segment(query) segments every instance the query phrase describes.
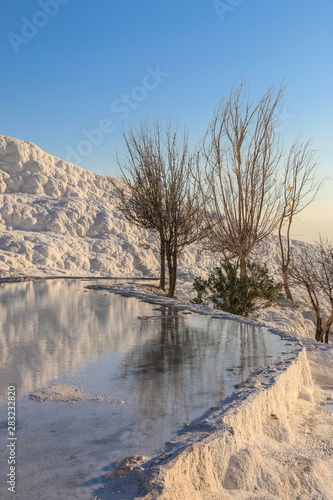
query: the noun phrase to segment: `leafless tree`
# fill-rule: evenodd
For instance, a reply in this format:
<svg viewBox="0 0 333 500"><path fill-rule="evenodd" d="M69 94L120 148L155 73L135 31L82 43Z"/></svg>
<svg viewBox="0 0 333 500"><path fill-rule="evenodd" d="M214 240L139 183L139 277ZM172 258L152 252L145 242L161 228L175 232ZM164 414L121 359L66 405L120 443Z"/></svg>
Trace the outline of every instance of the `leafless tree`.
<svg viewBox="0 0 333 500"><path fill-rule="evenodd" d="M159 236L161 264L160 287L165 290L165 263L167 263L169 276L169 288L168 293L170 297L175 296L178 258L184 247L202 238L204 234L202 227L202 205L200 192L194 178L193 173L198 161L198 155L189 152L188 139L188 133L185 129L183 136L180 140L178 131L169 124L164 133L161 126L157 121L152 128L146 120L136 132L131 129L123 134L127 152L126 158L121 162L117 157L121 182L114 182L119 198L118 208L124 213L126 218L138 225L154 231Z"/></svg>
<svg viewBox="0 0 333 500"><path fill-rule="evenodd" d="M282 274L285 293L288 299L293 300L288 281L288 269L290 264L291 256L290 229L295 217L311 203L316 197L320 188L322 187L323 181L318 182L315 175L317 163L316 153L312 148L310 141L303 141L299 135L293 143L291 147L285 164L283 182L282 180L283 192L283 207L278 228L278 233L281 255Z"/></svg>
<svg viewBox="0 0 333 500"><path fill-rule="evenodd" d="M316 315L316 326L315 339L320 342L328 343L328 338L331 326L333 322L333 245L327 241L324 241L320 238L317 248L317 253L314 253L309 247L303 249L292 255L288 271L292 285L297 285L303 288L307 291L312 306ZM325 320L324 318L325 311L322 303L325 298L329 301L329 311Z"/></svg>
<svg viewBox="0 0 333 500"><path fill-rule="evenodd" d="M127 219L138 226L143 227L154 232L159 236L160 248L160 288L165 291L165 247L164 228L165 222L161 195L162 187L161 183L162 173L161 169L162 165L159 156L159 144L155 137L151 134L148 123L142 123L139 130L135 132L131 129L123 132L123 136L126 149L126 156L124 160L120 161L118 155L116 159L120 170L119 179L112 181L118 195L119 199L117 208L121 210ZM158 125L158 141L160 138L160 129Z"/></svg>
<svg viewBox="0 0 333 500"><path fill-rule="evenodd" d="M278 180L278 171L280 159L282 154L279 137L276 132L278 119L285 90L283 83L275 94L274 87L270 87L261 99L256 102L250 99L249 89L242 81L238 86L234 84L229 96L221 100L215 111L213 119L206 133L203 143L203 154L205 162L204 176L199 173L201 192L208 198L205 207L205 221L210 234L208 247L213 251L223 253L231 258L239 257L242 275L246 274L246 263L248 255L254 247L278 226L281 208L281 186Z"/></svg>

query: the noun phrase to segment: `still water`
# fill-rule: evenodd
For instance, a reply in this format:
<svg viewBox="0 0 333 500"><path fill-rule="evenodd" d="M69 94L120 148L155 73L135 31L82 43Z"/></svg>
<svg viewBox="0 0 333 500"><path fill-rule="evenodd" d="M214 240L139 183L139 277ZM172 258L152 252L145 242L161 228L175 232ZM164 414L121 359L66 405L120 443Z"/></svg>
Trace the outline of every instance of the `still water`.
<svg viewBox="0 0 333 500"><path fill-rule="evenodd" d="M291 349L279 337L262 328L256 328L233 321L216 319L163 305L152 304L100 290L86 290L85 285L99 281L71 280L46 280L0 285L0 388L1 392L0 423L1 438L0 463L1 477L0 498L13 498L6 488L7 458L7 413L6 398L8 386L17 386L17 486L15 496L16 500L93 499L93 490L102 485L103 477L117 460L133 454L154 456L178 429L233 392L235 385L243 381L257 368L275 361L280 354ZM105 398L100 402L37 402L28 398L32 391L53 383L75 385L90 394ZM101 284L107 285L115 282L102 280Z"/></svg>

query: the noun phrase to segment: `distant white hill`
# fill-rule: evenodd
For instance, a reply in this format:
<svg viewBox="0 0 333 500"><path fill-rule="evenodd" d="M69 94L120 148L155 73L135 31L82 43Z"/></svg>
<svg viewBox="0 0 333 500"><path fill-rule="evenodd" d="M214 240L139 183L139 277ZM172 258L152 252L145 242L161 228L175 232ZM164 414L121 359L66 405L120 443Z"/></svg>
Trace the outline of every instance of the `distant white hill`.
<svg viewBox="0 0 333 500"><path fill-rule="evenodd" d="M158 249L154 235L129 223L115 207L116 203L115 191L109 177L89 172L80 167L64 161L46 153L34 144L5 136L0 137L0 273L19 273L24 275L113 276L159 276ZM179 273L188 273L192 278L197 272L197 268L207 268L209 261L197 248L192 248L181 257Z"/></svg>

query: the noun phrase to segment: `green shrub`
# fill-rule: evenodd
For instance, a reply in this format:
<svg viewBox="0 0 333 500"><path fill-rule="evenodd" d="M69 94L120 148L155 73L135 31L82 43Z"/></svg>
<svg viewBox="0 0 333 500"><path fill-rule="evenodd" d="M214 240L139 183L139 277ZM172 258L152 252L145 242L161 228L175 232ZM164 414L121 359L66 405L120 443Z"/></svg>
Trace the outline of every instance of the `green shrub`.
<svg viewBox="0 0 333 500"><path fill-rule="evenodd" d="M240 268L238 264L233 264L230 260L222 263L220 267L216 267L206 280L201 277L195 277L193 286L197 293L197 297L192 302L198 304L207 304L211 301L216 308L236 315L247 316L251 313L258 307L267 307L274 302L282 299L282 283L275 284L273 280L268 274L268 270L266 266L262 266L254 262L247 262L247 268L248 272L246 276L240 276Z"/></svg>

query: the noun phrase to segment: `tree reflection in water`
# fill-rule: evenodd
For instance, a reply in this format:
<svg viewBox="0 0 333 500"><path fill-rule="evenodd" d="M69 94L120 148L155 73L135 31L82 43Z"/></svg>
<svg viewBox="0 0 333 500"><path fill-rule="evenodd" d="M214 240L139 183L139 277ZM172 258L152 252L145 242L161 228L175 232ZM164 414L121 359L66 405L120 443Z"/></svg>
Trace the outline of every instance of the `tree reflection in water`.
<svg viewBox="0 0 333 500"><path fill-rule="evenodd" d="M243 381L259 366L269 362L266 345L267 339L260 329L234 321L218 320L205 316L193 315L189 318L176 309L168 306L160 306L160 316L141 318L140 334L143 341L132 348L126 355L122 364L121 378L137 397L135 415L140 416L141 432L146 433L147 437L153 433L164 435L166 428L173 430L196 417L231 393L235 385ZM147 331L156 333L147 340ZM281 345L281 340L276 338Z"/></svg>

